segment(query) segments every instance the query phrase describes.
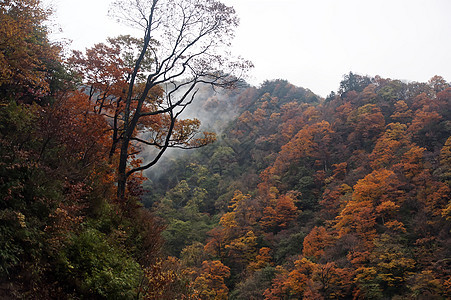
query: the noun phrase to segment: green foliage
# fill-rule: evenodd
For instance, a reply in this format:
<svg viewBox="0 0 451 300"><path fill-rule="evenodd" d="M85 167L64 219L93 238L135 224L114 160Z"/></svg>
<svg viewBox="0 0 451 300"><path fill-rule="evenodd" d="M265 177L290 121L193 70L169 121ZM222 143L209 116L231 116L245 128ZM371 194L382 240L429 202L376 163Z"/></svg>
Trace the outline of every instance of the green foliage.
<svg viewBox="0 0 451 300"><path fill-rule="evenodd" d="M269 266L262 269L258 270L253 274L246 278L246 280L239 282L236 286L234 290L230 292L229 299L241 300L254 299L264 299L261 291L271 287L271 282L275 275L275 268L270 266Z"/></svg>
<svg viewBox="0 0 451 300"><path fill-rule="evenodd" d="M415 262L408 250L395 238L391 237L386 234L382 234L381 237L374 242L376 247L373 251L371 261L374 266L377 273L376 280L383 290L385 295L392 296L395 294L403 294L407 291L401 289L405 284L408 277L410 277L415 269Z"/></svg>
<svg viewBox="0 0 451 300"><path fill-rule="evenodd" d="M188 186L187 181L183 180L179 184L169 191L166 195L159 203L157 207L157 211L158 215L167 220L168 224L162 234L165 240L166 248L169 254L173 256L179 256L181 251L187 246L195 242L205 241L208 232L211 228L212 221L208 214L201 212L201 209L204 205L208 196L208 191L200 187L192 189ZM200 176L197 182L201 185L204 180L204 176Z"/></svg>
<svg viewBox="0 0 451 300"><path fill-rule="evenodd" d="M390 81L387 85L385 85L377 91L377 94L384 100L391 103L395 102L400 99L404 98L403 95L405 92L405 87L403 83L401 81L397 80L392 80L394 81Z"/></svg>
<svg viewBox="0 0 451 300"><path fill-rule="evenodd" d="M302 249L302 244L305 237L306 233L302 232L298 232L290 234L284 233L279 234L278 238L279 242L274 246L275 251L274 254L274 260L278 263L283 263L287 258L301 253Z"/></svg>
<svg viewBox="0 0 451 300"><path fill-rule="evenodd" d="M0 227L0 255L1 259L0 264L0 273L2 274L9 275L11 269L20 264L21 260L25 250L22 244L26 239L26 235L25 230L21 227L20 220L24 217L18 213L8 210L2 210L0 213L0 220L2 221Z"/></svg>
<svg viewBox="0 0 451 300"><path fill-rule="evenodd" d="M175 220L169 224L167 228L163 231L162 235L166 242L166 247L170 255L179 256L181 250L191 243L196 242L204 241L208 235L206 233L212 228L204 222L186 221L179 220Z"/></svg>
<svg viewBox="0 0 451 300"><path fill-rule="evenodd" d="M0 267L3 274L10 274L14 269L19 270L20 266L28 268L24 262L31 260L35 262L39 261L45 234L44 228L48 221L50 212L55 208L56 204L62 197L61 188L61 183L58 179L52 180L46 177L46 172L37 162L38 157L34 151L40 147L40 141L33 138L36 137L34 124L39 120L36 116L37 106L29 107L12 102L0 108L0 216L1 246L2 258Z"/></svg>
<svg viewBox="0 0 451 300"><path fill-rule="evenodd" d="M367 76L363 76L355 74L351 72L349 72L349 74L344 75L343 79L340 83L340 93L342 94L351 91L361 92L367 85L371 83L371 79Z"/></svg>
<svg viewBox="0 0 451 300"><path fill-rule="evenodd" d="M162 177L172 183L168 189L161 189L160 182L155 181L154 186L163 196L156 202L155 211L168 220L168 230L164 236L178 248L188 244L177 242L176 236L190 236L197 244L186 247L181 257L190 253L189 266L193 266L193 253L202 258L206 252L218 258L230 268L230 299L276 299L289 295L301 295L315 299L335 299L358 297L366 299L402 298L423 293L440 300L449 288L449 274L441 264L447 261L446 243L450 230L448 163L449 131L445 121L449 115L449 84L438 78L431 84L406 84L400 81L349 74L341 81L340 91L323 103L310 102L307 91L298 90L283 81L265 82L260 89L250 88L237 99L242 110L239 117L230 123L217 143L177 160ZM297 204L296 218L283 229L275 231L271 226L279 216L276 209L279 199L290 198ZM199 213L215 214L220 221L208 234L207 238L192 234L191 229L196 227L196 208ZM302 250L304 238L319 225L328 235L309 240L309 246L315 254L315 261L303 266ZM268 276L252 268L257 262L257 250L262 247L270 249L265 261L275 264ZM236 190L248 200L237 210ZM252 232L252 254L245 246L246 235ZM175 207L174 203L182 203L182 209ZM198 188L198 197L192 198Z"/></svg>
<svg viewBox="0 0 451 300"><path fill-rule="evenodd" d="M68 283L75 283L74 288L86 297L90 298L95 297L100 297L106 299L132 299L136 298L141 277L143 276L142 272L138 263L128 256L126 252L114 245L116 241L108 240L106 235L94 229L88 228L70 239L60 255L60 265L58 268L58 274Z"/></svg>
<svg viewBox="0 0 451 300"><path fill-rule="evenodd" d="M23 105L18 105L15 101L11 101L7 104L2 106L0 112L0 117L2 121L0 124L0 132L2 135L2 137L8 136L12 137L15 135L11 134L15 132L16 138L21 138L17 143L25 142L24 137L25 134L32 135L33 126L33 122L37 121L36 113L38 109L37 105L30 108Z"/></svg>
<svg viewBox="0 0 451 300"><path fill-rule="evenodd" d="M111 178L113 173L102 151L103 136L102 119L86 114L84 98L72 89L78 83L61 62L58 48L49 44L43 23L48 13L39 7L41 1L14 0L13 8L8 9L9 2L0 4L2 27L0 31L0 48L9 47L8 53L0 50L0 122L0 280L2 284L1 297L16 299L78 299L83 298L126 299L137 297L144 272L143 268L151 265L159 254L159 240L160 228L136 207L122 207L114 204L111 195Z"/></svg>
<svg viewBox="0 0 451 300"><path fill-rule="evenodd" d="M322 299L409 299L450 299L449 243L451 228L451 159L450 84L437 75L426 83L411 83L350 73L345 75L337 93L333 93L324 101L307 89L296 87L284 80L265 81L259 88L251 87L223 93L224 102L204 86L202 111L218 117L211 126L222 132L216 143L164 163L145 186L150 190L140 199L141 176L133 177L128 200L119 204L114 194L116 156L107 154L113 145L105 118L91 111L92 98L74 89L85 74L75 77L61 62L60 49L49 42L44 24L48 13L40 7L40 0L13 0L0 5L0 100L0 298L82 299L198 298L263 299L297 298ZM139 42L127 36L108 40L120 48ZM124 66L129 67L133 54L125 49ZM148 119L150 126L161 126L159 119ZM116 88L119 95L126 85Z"/></svg>

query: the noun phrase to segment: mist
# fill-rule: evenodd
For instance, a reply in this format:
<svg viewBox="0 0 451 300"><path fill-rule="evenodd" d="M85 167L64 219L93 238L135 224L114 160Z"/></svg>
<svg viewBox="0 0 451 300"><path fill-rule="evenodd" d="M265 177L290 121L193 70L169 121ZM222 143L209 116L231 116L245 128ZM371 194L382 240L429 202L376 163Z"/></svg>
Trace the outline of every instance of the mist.
<svg viewBox="0 0 451 300"><path fill-rule="evenodd" d="M238 113L238 108L235 104L239 95L244 89L244 87L238 87L234 89L213 88L211 85L201 83L198 87L193 103L186 107L181 115L181 119L197 119L201 121L201 125L199 132L207 131L216 133L218 141L221 137L222 132L228 123L236 117ZM190 154L197 149L188 149L168 148L157 164L144 172L144 174L148 179L153 180L158 179L161 174L164 173L173 160ZM143 147L142 151L140 155L144 162L149 161L155 157L158 149L151 147ZM184 91L180 91L173 97L177 98L177 95L181 95ZM146 132L140 133L145 136Z"/></svg>

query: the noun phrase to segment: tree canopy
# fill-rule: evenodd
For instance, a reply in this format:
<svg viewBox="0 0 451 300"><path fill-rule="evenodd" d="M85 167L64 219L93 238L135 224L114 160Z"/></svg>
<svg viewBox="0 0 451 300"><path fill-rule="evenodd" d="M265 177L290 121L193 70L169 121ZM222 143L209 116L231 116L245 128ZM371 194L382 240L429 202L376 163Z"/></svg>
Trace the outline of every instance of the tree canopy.
<svg viewBox="0 0 451 300"><path fill-rule="evenodd" d="M192 0L115 1L111 13L123 22L142 29L144 37L118 36L64 57L65 46L50 42L45 22L49 14L38 0L7 0L0 3L0 231L0 298L9 299L356 299L447 299L451 297L450 249L451 211L451 143L450 130L451 84L438 75L423 83L346 73L339 89L324 100L306 88L297 87L284 80L265 81L259 88L246 85L240 77L252 64L227 53L238 20L233 8L212 0ZM191 149L181 154L167 149ZM201 126L204 116L213 116Z"/></svg>

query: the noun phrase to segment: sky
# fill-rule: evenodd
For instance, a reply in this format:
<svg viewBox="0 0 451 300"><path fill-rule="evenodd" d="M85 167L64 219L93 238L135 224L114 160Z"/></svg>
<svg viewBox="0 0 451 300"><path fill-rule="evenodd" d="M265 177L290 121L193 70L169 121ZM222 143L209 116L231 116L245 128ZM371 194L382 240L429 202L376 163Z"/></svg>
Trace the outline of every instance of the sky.
<svg viewBox="0 0 451 300"><path fill-rule="evenodd" d="M257 86L265 80L278 79L285 79L295 85L309 89L324 98L332 91L337 91L343 76L351 71L358 74L411 81L425 82L435 75L439 75L451 82L451 0L249 0L224 0L221 2L234 7L241 21L233 45L233 52L253 62L254 66L249 75L248 82ZM128 27L118 24L108 16L108 9L112 0L43 0L56 10L52 22L56 24L53 36L56 40L68 39L72 48L82 50L99 42L105 41L106 37L122 34L133 34L133 30Z"/></svg>

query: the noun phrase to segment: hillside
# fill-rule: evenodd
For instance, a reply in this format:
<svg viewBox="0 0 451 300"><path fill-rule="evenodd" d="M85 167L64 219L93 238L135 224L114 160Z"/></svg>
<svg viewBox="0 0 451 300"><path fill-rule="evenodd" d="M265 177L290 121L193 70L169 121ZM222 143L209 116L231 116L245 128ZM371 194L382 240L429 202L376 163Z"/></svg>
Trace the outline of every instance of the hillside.
<svg viewBox="0 0 451 300"><path fill-rule="evenodd" d="M137 8L157 13L156 23L148 22L144 40L126 35L108 39L84 51L70 51L66 45L50 41L48 23L50 11L42 8L40 0L7 0L0 3L0 211L0 299L388 299L451 299L451 84L438 75L423 83L346 74L338 90L324 99L305 88L297 87L284 80L267 81L255 88L233 74L243 74L253 65L247 60L231 58L226 50L238 21L234 9L215 1L150 2L154 4ZM164 46L149 35L155 29L164 30Z"/></svg>
<svg viewBox="0 0 451 300"><path fill-rule="evenodd" d="M239 116L225 128L219 141L173 161L166 172L146 186L149 191L143 202L168 223L163 235L168 253L177 257L192 270L201 270L206 262L221 262L230 272L224 278L231 299L349 298L354 296L366 299L421 295L428 298L442 299L449 295L450 219L450 113L451 89L449 84L437 75L427 83L409 83L377 77L372 78L349 73L340 84L340 90L323 101L308 91L281 80L266 82L259 88L250 87L238 96Z"/></svg>

